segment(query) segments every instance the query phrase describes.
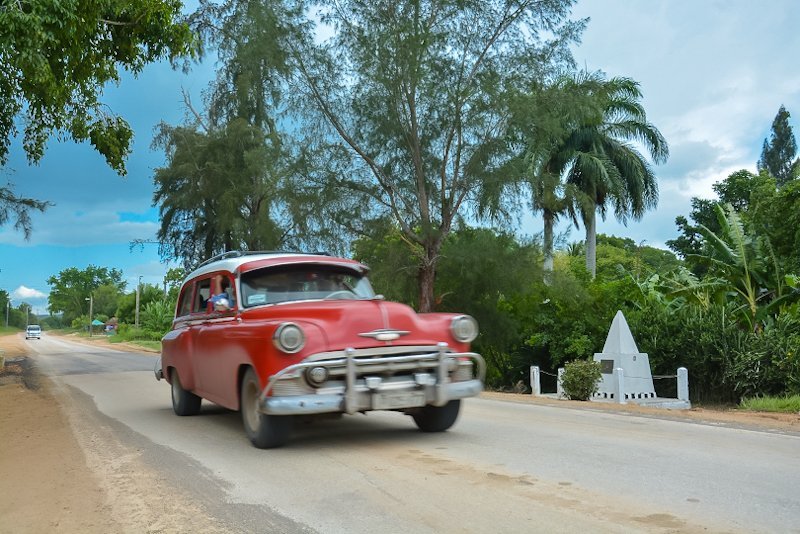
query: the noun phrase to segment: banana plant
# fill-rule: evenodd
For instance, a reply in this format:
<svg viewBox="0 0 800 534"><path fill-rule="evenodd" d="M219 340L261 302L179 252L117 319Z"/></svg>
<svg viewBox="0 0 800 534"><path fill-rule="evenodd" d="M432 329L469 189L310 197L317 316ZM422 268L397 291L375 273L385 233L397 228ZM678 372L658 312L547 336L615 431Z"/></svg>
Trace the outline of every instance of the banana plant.
<svg viewBox="0 0 800 534"><path fill-rule="evenodd" d="M785 280L768 238L748 231L737 212L730 204L723 205L717 204L715 208L720 229L716 233L704 225L698 226L704 242L703 252L690 256L709 266L709 277L706 281L706 286L724 290L730 300L737 303L735 310L738 317L754 332L761 331L764 319L775 312L779 306L798 296L794 290L784 295Z"/></svg>

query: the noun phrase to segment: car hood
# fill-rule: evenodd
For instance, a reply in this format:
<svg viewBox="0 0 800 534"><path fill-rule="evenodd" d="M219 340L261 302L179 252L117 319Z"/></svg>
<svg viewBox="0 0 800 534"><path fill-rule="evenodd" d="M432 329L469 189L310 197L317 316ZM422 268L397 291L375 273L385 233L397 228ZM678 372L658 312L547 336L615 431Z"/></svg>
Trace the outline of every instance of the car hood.
<svg viewBox="0 0 800 534"><path fill-rule="evenodd" d="M398 303L373 299L369 300L310 301L285 303L248 310L242 315L256 319L278 320L316 327L306 329L309 336L321 336L323 339L309 339L315 351L335 351L347 348L363 348L389 346L430 346L442 342L464 348L455 342L451 334L450 323L456 315L440 313L417 314L411 307Z"/></svg>

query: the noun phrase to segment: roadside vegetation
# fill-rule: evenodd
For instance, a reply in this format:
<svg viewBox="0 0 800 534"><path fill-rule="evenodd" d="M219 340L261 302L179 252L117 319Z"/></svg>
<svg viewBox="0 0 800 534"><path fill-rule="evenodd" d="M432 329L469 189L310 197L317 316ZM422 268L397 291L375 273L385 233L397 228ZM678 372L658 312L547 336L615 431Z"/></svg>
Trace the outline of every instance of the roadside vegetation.
<svg viewBox="0 0 800 534"><path fill-rule="evenodd" d="M550 374L568 363L587 361L601 348L615 312L622 309L641 351L648 353L654 375L671 375L680 366L688 367L692 401L738 403L744 398L800 396L800 166L788 112L781 105L755 170L737 171L715 185L716 199L691 199L692 212L676 219L676 238L667 242L670 251L596 232L596 217L641 220L658 204L657 166L669 158L668 142L647 115L640 86L635 80L579 70L570 51L589 21L571 19L572 0L501 2L495 1L385 2L269 0L204 2L185 20L175 20L178 3L151 2L165 13L140 39L129 44L136 67L165 55L173 59L214 51L218 71L202 102L185 101L187 113L183 124L159 124L153 145L165 152L165 164L153 171L154 203L160 214L158 237L161 255L189 269L210 256L229 250L323 250L352 256L370 266L376 291L424 312L453 311L472 314L482 327L474 347L488 360L488 387L514 390L526 385L531 364ZM117 324L115 340L155 342L169 327L183 270L170 270L161 287L146 284L128 289L118 269L91 266L63 270L50 278L50 318L40 320L46 327L82 329L92 322ZM69 120L71 105L62 105L55 113L76 141L88 137L121 174L130 144L130 130L120 117L91 127ZM9 189L0 189L0 225L12 219L27 234L30 230L28 212L47 209L46 203L16 197ZM2 123L10 125L32 97L15 93ZM10 326L39 320L23 302L10 310ZM538 236L518 222L529 212L542 217L544 231ZM36 137L28 156L36 162L50 129ZM675 397L673 383L656 383L658 393ZM0 128L0 165L8 144ZM89 92L88 108L98 109L97 94ZM320 22L326 25L325 39L316 32ZM152 41L158 54L144 54ZM9 296L0 291L0 307Z"/></svg>
<svg viewBox="0 0 800 534"><path fill-rule="evenodd" d="M800 395L791 395L793 396L773 397L763 397L747 398L743 399L740 406L742 409L755 411L770 412L800 413Z"/></svg>
<svg viewBox="0 0 800 534"><path fill-rule="evenodd" d="M8 335L15 334L19 332L19 329L15 327L10 327L0 326L0 335Z"/></svg>

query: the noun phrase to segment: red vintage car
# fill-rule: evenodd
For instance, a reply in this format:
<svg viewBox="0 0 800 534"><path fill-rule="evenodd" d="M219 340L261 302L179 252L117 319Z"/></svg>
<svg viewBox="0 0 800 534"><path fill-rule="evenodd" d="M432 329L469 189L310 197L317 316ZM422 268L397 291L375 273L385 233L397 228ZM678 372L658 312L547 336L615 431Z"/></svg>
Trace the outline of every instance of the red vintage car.
<svg viewBox="0 0 800 534"><path fill-rule="evenodd" d="M357 261L318 254L230 252L207 261L188 276L181 289L172 330L162 338L162 355L155 368L156 378L170 382L174 412L182 416L198 414L202 398L241 413L246 434L257 448L277 447L288 441L295 416L393 410L409 414L423 432L445 431L456 422L462 398L478 395L482 388L486 368L482 357L469 349L478 332L477 323L471 316L447 313L417 314L410 306L386 301L374 292L366 276L368 268Z"/></svg>

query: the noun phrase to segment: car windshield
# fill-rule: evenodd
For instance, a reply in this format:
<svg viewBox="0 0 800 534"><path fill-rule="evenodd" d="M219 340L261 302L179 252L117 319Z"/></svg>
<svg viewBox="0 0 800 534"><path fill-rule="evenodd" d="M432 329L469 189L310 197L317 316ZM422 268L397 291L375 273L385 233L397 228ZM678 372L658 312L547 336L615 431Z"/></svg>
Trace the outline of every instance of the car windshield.
<svg viewBox="0 0 800 534"><path fill-rule="evenodd" d="M376 297L367 277L355 271L324 265L296 265L260 269L242 274L241 279L242 305L246 307L302 300L370 299Z"/></svg>

